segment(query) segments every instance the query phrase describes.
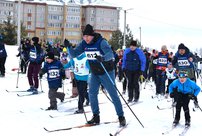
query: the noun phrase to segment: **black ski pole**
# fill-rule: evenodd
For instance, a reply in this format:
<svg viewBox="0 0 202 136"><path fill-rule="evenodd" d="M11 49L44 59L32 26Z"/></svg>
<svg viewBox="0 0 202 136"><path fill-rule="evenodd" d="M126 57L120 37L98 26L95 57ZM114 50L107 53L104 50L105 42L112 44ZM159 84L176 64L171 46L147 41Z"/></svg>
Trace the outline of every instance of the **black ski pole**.
<svg viewBox="0 0 202 136"><path fill-rule="evenodd" d="M100 63L101 65L107 75L114 87L117 91L127 106L135 117L141 125L144 129L144 127L143 124L142 124L136 115L126 101L118 89L115 84L112 80L105 68L103 64L102 63L101 61Z"/></svg>
<svg viewBox="0 0 202 136"><path fill-rule="evenodd" d="M105 95L109 101L113 103L113 101L111 100L107 94L108 93L104 90L103 89L105 88L101 89L102 91Z"/></svg>
<svg viewBox="0 0 202 136"><path fill-rule="evenodd" d="M86 121L87 124L88 122L85 110L84 111L84 107L83 106L84 113L83 111Z"/></svg>

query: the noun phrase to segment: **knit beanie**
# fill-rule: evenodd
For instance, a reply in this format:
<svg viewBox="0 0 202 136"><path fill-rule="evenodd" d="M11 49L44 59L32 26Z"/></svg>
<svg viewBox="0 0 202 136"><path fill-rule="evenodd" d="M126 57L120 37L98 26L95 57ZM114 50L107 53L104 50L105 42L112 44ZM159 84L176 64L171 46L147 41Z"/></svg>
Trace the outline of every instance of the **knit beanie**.
<svg viewBox="0 0 202 136"><path fill-rule="evenodd" d="M33 37L32 40L34 43L38 43L39 42L39 38L37 37Z"/></svg>
<svg viewBox="0 0 202 136"><path fill-rule="evenodd" d="M54 53L52 52L48 52L46 56L47 59L52 59L53 61L54 57Z"/></svg>
<svg viewBox="0 0 202 136"><path fill-rule="evenodd" d="M186 49L185 45L183 43L179 44L178 49L178 50L181 49Z"/></svg>
<svg viewBox="0 0 202 136"><path fill-rule="evenodd" d="M89 24L87 24L83 32L83 35L87 35L94 36L94 32L93 27Z"/></svg>
<svg viewBox="0 0 202 136"><path fill-rule="evenodd" d="M137 41L132 40L130 44L130 46L137 46Z"/></svg>

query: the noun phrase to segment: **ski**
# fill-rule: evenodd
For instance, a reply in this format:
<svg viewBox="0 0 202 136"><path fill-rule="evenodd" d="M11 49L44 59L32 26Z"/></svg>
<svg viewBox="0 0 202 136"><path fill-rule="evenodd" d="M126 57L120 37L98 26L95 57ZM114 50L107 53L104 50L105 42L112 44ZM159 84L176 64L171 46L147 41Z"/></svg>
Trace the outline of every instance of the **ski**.
<svg viewBox="0 0 202 136"><path fill-rule="evenodd" d="M129 102L128 105L131 106L142 103L144 101L140 101L136 102ZM122 104L124 105L124 109L125 108L128 106L126 104Z"/></svg>
<svg viewBox="0 0 202 136"><path fill-rule="evenodd" d="M113 134L110 133L109 135L112 136L116 136L122 132L128 125L128 122L126 125L121 127Z"/></svg>
<svg viewBox="0 0 202 136"><path fill-rule="evenodd" d="M82 113L70 113L63 115L64 116L77 115L84 114ZM55 118L60 117L62 116L57 116L49 115L50 118ZM85 111L85 114L88 113L92 112L90 111Z"/></svg>
<svg viewBox="0 0 202 136"><path fill-rule="evenodd" d="M25 90L14 91L4 90L9 93L13 93L24 92L28 92Z"/></svg>
<svg viewBox="0 0 202 136"><path fill-rule="evenodd" d="M97 124L83 124L85 125L80 125L72 127L65 128L57 129L50 130L44 127L44 130L48 132L54 132L61 131L70 130L76 128L81 128L88 127L97 126ZM113 121L111 122L103 122L99 124L105 124L116 123L119 121Z"/></svg>
<svg viewBox="0 0 202 136"><path fill-rule="evenodd" d="M172 125L172 127L164 132L163 131L162 135L166 135L173 131L179 124L175 125Z"/></svg>
<svg viewBox="0 0 202 136"><path fill-rule="evenodd" d="M25 93L22 94L18 93L17 94L18 97L31 96L40 94L45 93L43 91L39 91L37 94L33 94L33 92L29 92Z"/></svg>
<svg viewBox="0 0 202 136"><path fill-rule="evenodd" d="M157 109L161 110L170 109L172 108L172 106L166 107L159 107L157 104Z"/></svg>
<svg viewBox="0 0 202 136"><path fill-rule="evenodd" d="M184 136L187 132L189 130L190 126L185 125L184 129L182 131L179 135L180 136Z"/></svg>

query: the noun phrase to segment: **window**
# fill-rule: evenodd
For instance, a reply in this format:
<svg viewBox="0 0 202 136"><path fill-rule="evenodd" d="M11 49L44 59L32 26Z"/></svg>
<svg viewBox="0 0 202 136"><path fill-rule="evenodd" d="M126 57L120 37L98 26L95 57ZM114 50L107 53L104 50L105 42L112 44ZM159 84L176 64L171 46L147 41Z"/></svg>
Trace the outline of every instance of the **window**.
<svg viewBox="0 0 202 136"><path fill-rule="evenodd" d="M33 11L30 9L28 9L28 13L31 13Z"/></svg>
<svg viewBox="0 0 202 136"><path fill-rule="evenodd" d="M27 29L30 30L31 29L31 25L27 25Z"/></svg>

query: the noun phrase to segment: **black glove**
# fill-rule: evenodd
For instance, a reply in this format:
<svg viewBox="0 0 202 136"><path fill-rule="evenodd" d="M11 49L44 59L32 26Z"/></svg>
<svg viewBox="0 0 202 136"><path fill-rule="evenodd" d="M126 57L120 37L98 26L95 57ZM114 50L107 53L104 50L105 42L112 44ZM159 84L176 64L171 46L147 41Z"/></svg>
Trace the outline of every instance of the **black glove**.
<svg viewBox="0 0 202 136"><path fill-rule="evenodd" d="M174 98L174 93L170 93L170 98Z"/></svg>
<svg viewBox="0 0 202 136"><path fill-rule="evenodd" d="M104 61L102 57L103 56L97 55L94 57L96 58L98 62L103 62Z"/></svg>
<svg viewBox="0 0 202 136"><path fill-rule="evenodd" d="M188 96L191 100L195 100L195 98L194 94L188 94Z"/></svg>
<svg viewBox="0 0 202 136"><path fill-rule="evenodd" d="M43 75L42 69L39 73L39 78L42 79Z"/></svg>
<svg viewBox="0 0 202 136"><path fill-rule="evenodd" d="M70 43L69 40L65 39L64 42L64 46L69 48L70 47Z"/></svg>
<svg viewBox="0 0 202 136"><path fill-rule="evenodd" d="M66 75L62 75L62 79L65 80L66 79Z"/></svg>

